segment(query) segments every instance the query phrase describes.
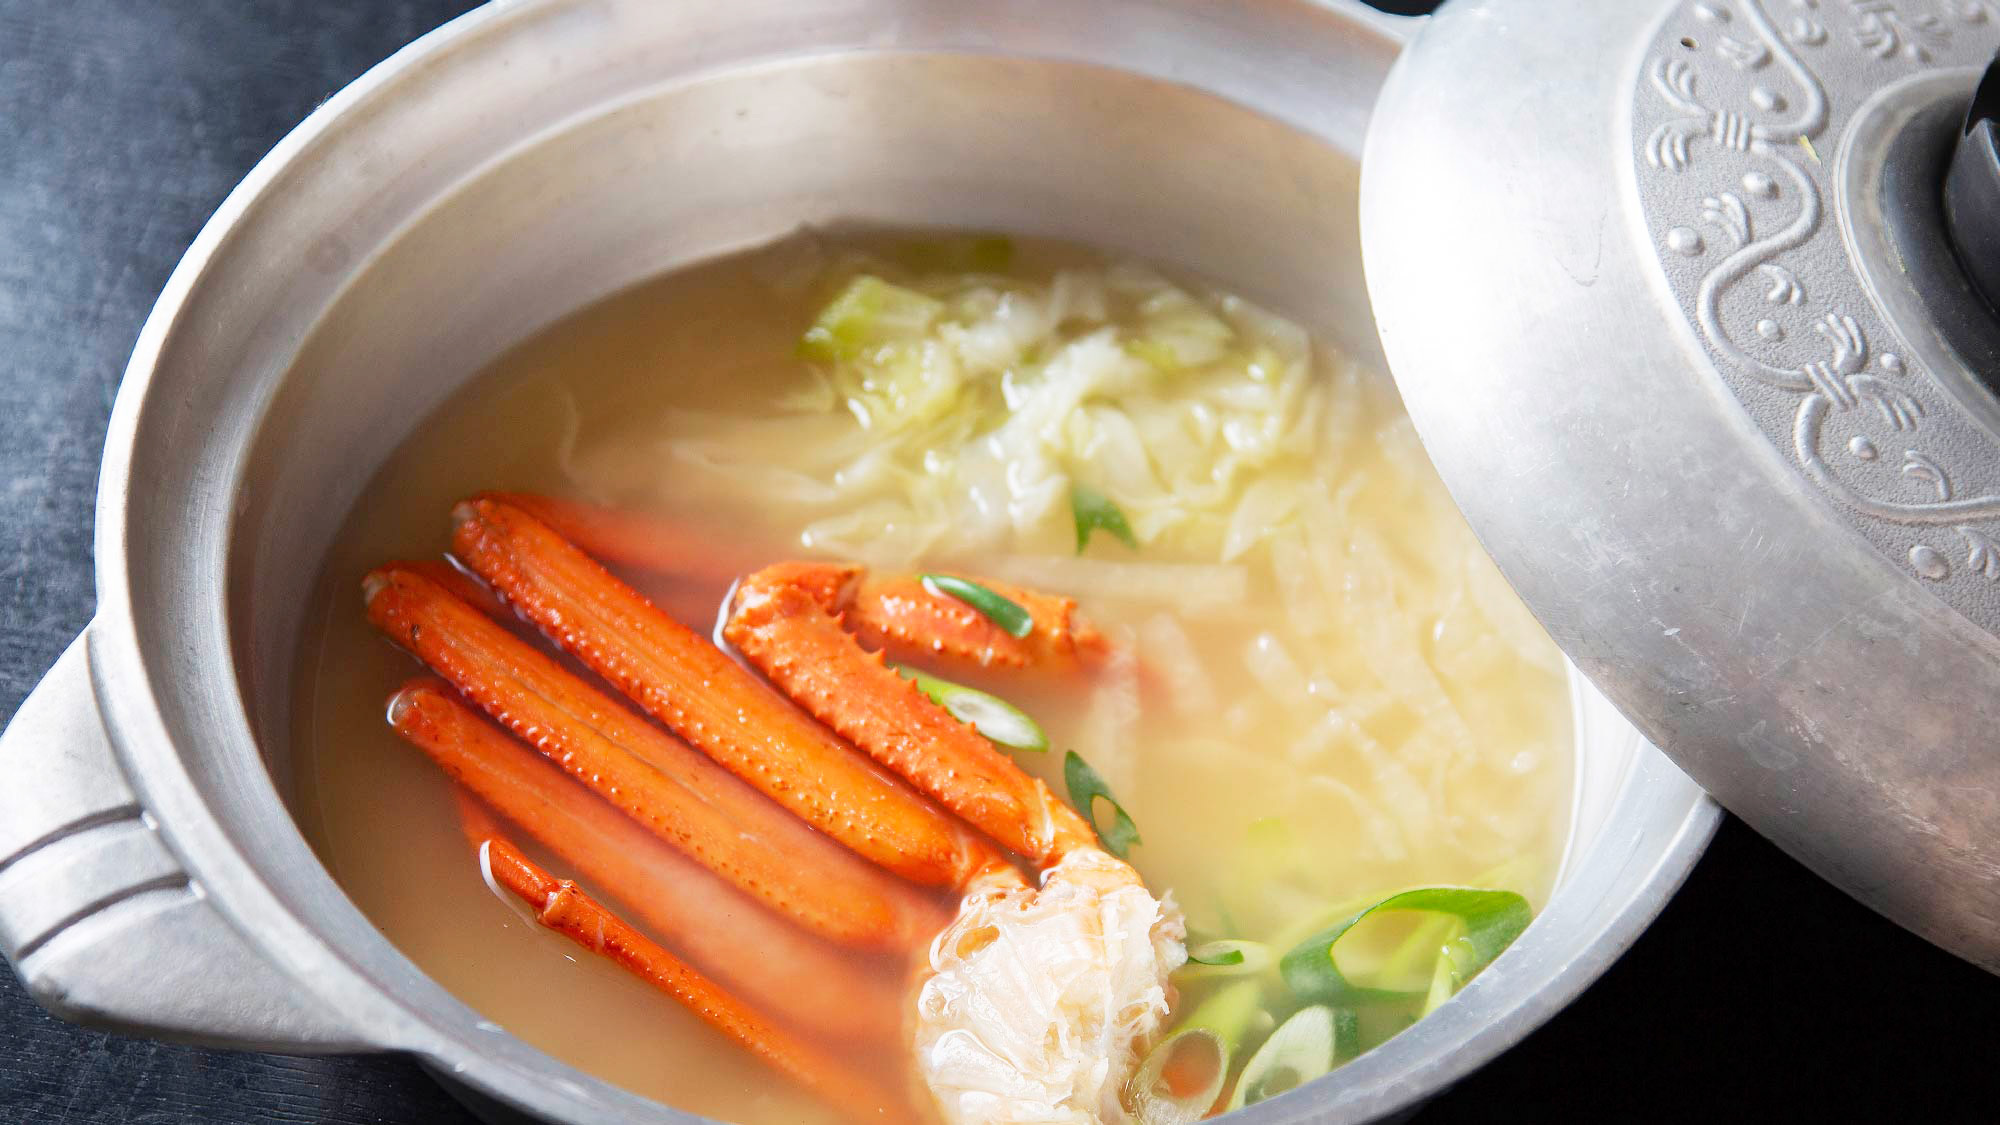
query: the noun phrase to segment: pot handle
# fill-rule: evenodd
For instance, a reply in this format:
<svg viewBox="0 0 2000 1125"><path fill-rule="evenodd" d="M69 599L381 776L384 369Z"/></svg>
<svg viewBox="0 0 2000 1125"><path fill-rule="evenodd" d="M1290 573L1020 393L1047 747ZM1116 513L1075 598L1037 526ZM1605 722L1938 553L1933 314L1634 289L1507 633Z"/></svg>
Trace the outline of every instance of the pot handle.
<svg viewBox="0 0 2000 1125"><path fill-rule="evenodd" d="M370 1046L264 956L227 920L180 862L128 781L101 720L88 661L88 629L65 652L0 734L0 828L0 950L37 1001L62 1018L94 1027L213 1045L302 1053L365 1050Z"/></svg>

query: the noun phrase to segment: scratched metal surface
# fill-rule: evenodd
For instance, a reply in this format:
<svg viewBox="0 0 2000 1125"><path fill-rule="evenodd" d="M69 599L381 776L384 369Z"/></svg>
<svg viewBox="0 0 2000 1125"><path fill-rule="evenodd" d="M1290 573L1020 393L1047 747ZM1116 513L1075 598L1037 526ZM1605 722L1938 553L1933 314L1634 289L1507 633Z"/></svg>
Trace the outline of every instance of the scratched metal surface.
<svg viewBox="0 0 2000 1125"><path fill-rule="evenodd" d="M392 50L467 6L458 0L131 0L0 0L0 715L8 715L91 614L90 543L92 500L105 420L124 361L152 299L203 220L253 162L319 101ZM2000 1100L2000 981L1928 947L1815 880L1737 822L1729 821L1683 892L1626 958L1565 1014L1420 1114L1424 1125L1501 1120L1992 1120ZM408 1059L292 1058L208 1051L104 1035L63 1025L31 1005L10 975L0 974L0 1122L208 1122L451 1123L471 1120ZM1423 11L1424 0L1380 6Z"/></svg>

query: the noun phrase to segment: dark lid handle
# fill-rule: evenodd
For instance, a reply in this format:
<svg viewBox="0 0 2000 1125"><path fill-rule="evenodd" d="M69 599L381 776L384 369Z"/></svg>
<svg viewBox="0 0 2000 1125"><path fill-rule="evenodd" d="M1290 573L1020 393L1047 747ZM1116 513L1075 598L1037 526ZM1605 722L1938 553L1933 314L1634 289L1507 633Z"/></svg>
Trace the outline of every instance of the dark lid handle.
<svg viewBox="0 0 2000 1125"><path fill-rule="evenodd" d="M1944 207L1947 230L1961 264L1989 304L2000 311L2000 56L1996 56L1977 89L1946 178Z"/></svg>

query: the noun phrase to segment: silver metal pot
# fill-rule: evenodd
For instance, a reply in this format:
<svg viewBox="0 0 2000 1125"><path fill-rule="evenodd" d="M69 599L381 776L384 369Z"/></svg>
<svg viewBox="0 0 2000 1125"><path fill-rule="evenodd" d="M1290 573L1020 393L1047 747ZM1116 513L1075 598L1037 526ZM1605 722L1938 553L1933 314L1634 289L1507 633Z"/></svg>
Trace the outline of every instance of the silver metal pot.
<svg viewBox="0 0 2000 1125"><path fill-rule="evenodd" d="M305 593L340 519L372 471L422 416L492 356L554 318L647 276L815 223L851 221L1002 229L1077 239L1186 265L1287 309L1363 356L1380 355L1361 276L1356 207L1359 155L1375 96L1410 27L1348 1L1028 0L744 0L731 4L532 0L492 5L423 38L329 101L261 163L218 211L172 278L141 337L111 421L98 510L98 615L0 739L0 868L0 945L38 999L67 1018L164 1037L282 1051L410 1051L480 1106L578 1122L687 1119L553 1060L485 1021L419 972L350 903L305 845L284 804L289 683ZM1685 875L1716 825L1717 808L1577 676L1578 771L1574 833L1557 892L1519 943L1439 1013L1333 1076L1242 1112L1242 1121L1368 1120L1406 1110L1505 1049L1572 998L1627 947Z"/></svg>

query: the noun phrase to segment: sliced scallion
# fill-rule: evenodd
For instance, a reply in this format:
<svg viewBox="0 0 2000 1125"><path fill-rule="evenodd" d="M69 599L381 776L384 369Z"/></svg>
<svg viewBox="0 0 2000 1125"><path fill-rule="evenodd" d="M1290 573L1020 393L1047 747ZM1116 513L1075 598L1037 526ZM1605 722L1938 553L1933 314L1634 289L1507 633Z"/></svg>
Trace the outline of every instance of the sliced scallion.
<svg viewBox="0 0 2000 1125"><path fill-rule="evenodd" d="M1310 1006L1295 1013L1277 1028L1246 1063L1227 1108L1232 1111L1278 1095L1330 1072L1335 1063L1337 1040L1337 1023L1334 1011L1326 1006Z"/></svg>
<svg viewBox="0 0 2000 1125"><path fill-rule="evenodd" d="M1421 921L1410 929L1409 933L1387 956L1373 975L1378 981L1397 982L1397 987L1429 986L1446 943L1458 932L1462 924L1456 916L1443 913L1430 913L1419 916Z"/></svg>
<svg viewBox="0 0 2000 1125"><path fill-rule="evenodd" d="M1224 966L1239 965L1245 962L1245 955L1238 943L1226 941L1216 941L1188 949L1188 960L1192 963L1211 966Z"/></svg>
<svg viewBox="0 0 2000 1125"><path fill-rule="evenodd" d="M1437 958L1428 990L1418 1013L1419 1018L1428 1015L1455 993L1459 980L1459 974L1448 946L1442 955Z"/></svg>
<svg viewBox="0 0 2000 1125"><path fill-rule="evenodd" d="M1286 984L1300 1000L1310 1003L1354 1004L1386 1000L1429 999L1437 987L1412 992L1365 987L1353 982L1339 970L1335 947L1362 920L1378 912L1413 911L1452 915L1462 923L1463 933L1440 949L1439 957L1450 961L1451 988L1453 992L1494 959L1524 931L1533 914L1524 897L1509 891L1456 887L1430 887L1408 890L1381 900L1298 944L1280 959L1280 972Z"/></svg>
<svg viewBox="0 0 2000 1125"><path fill-rule="evenodd" d="M1074 750L1067 752L1065 763L1065 780L1071 803L1091 824L1107 851L1121 858L1126 858L1131 847L1142 842L1135 823L1111 793L1102 778ZM1099 799L1109 804L1114 814L1113 824L1107 829L1100 824L1095 806Z"/></svg>
<svg viewBox="0 0 2000 1125"><path fill-rule="evenodd" d="M1083 484L1073 483L1070 490L1070 498L1076 537L1076 550L1079 555L1083 553L1093 532L1099 529L1108 532L1128 547L1136 550L1138 546L1136 539L1122 510L1102 492Z"/></svg>
<svg viewBox="0 0 2000 1125"><path fill-rule="evenodd" d="M960 721L973 725L979 734L1002 746L1022 751L1045 752L1048 748L1048 740L1044 732L1030 716L1006 701L985 692L926 674L904 666L896 666L897 673L910 680L927 696Z"/></svg>
<svg viewBox="0 0 2000 1125"><path fill-rule="evenodd" d="M1191 946L1188 951L1188 964L1183 970L1183 975L1194 978L1252 975L1265 971L1275 964L1275 957L1269 946L1258 942L1239 940L1217 940Z"/></svg>
<svg viewBox="0 0 2000 1125"><path fill-rule="evenodd" d="M1225 985L1201 1001L1179 1025L1152 1048L1128 1082L1126 1099L1143 1125L1185 1125L1205 1117L1218 1098L1252 1024L1261 1009L1261 991L1256 981L1238 981Z"/></svg>
<svg viewBox="0 0 2000 1125"><path fill-rule="evenodd" d="M1024 607L986 587L965 579L943 574L924 574L919 577L925 589L935 596L948 597L961 601L992 621L1015 639L1025 637L1033 629L1033 617Z"/></svg>
<svg viewBox="0 0 2000 1125"><path fill-rule="evenodd" d="M1361 1039L1359 1014L1355 1009L1346 1007L1332 1007L1335 1028L1334 1041L1336 1058L1352 1058L1360 1054Z"/></svg>

